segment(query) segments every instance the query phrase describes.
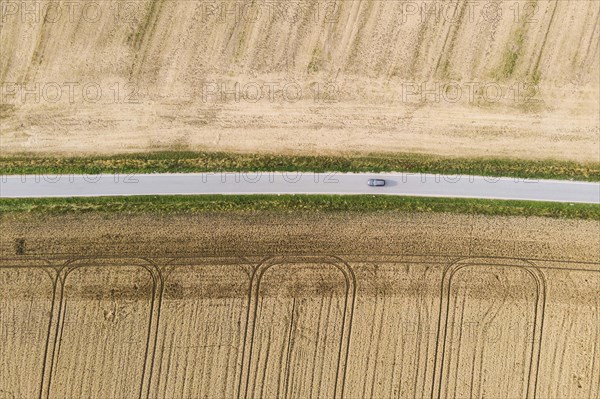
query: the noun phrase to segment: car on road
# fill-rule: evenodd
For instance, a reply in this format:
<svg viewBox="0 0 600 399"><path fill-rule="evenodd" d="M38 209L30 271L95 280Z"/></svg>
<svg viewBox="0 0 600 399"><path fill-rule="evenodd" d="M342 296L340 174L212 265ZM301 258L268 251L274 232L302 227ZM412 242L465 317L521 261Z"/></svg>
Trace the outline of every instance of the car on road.
<svg viewBox="0 0 600 399"><path fill-rule="evenodd" d="M385 180L381 179L369 179L367 183L370 186L374 187L385 186L386 183Z"/></svg>

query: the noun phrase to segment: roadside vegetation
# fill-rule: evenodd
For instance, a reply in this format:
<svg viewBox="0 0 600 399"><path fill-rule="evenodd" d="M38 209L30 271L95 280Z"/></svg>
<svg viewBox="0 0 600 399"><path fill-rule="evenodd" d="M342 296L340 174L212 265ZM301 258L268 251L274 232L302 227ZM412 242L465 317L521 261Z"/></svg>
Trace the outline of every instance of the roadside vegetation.
<svg viewBox="0 0 600 399"><path fill-rule="evenodd" d="M600 206L596 205L541 202L444 198L359 195L348 196L326 195L207 195L189 196L149 196L50 198L0 199L0 214L59 214L97 212L103 213L148 214L196 213L205 212L240 211L250 212L257 211L292 212L306 211L313 212L349 212L360 213L411 212L448 212L473 215L517 216L533 216L570 219L581 219L600 220Z"/></svg>
<svg viewBox="0 0 600 399"><path fill-rule="evenodd" d="M302 156L259 154L246 154L215 152L188 152L168 151L166 152L140 153L104 156L60 157L51 157L28 154L14 156L0 157L0 174L59 174L82 173L92 174L107 173L157 173L243 171L295 171L318 172L336 171L343 172L402 172L474 175L530 178L543 179L564 179L586 181L600 181L600 162L580 163L569 161L472 158L455 158L416 154L383 154L336 156Z"/></svg>

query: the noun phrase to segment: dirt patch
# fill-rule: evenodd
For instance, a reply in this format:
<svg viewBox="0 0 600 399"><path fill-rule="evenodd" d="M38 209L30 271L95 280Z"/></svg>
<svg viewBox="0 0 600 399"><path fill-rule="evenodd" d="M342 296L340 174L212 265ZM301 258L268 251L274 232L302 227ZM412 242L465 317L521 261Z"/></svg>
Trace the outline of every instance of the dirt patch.
<svg viewBox="0 0 600 399"><path fill-rule="evenodd" d="M38 256L72 254L135 256L141 254L168 256L185 254L206 256L273 255L317 254L322 255L374 253L388 254L443 253L454 256L497 256L534 258L541 254L547 257L586 261L596 261L600 255L598 245L598 221L557 220L534 217L497 217L449 214L421 214L382 212L375 214L356 214L309 212L230 211L218 213L175 214L162 216L139 214L105 214L99 213L56 215L32 214L3 215L0 254L6 258L17 255ZM17 241L26 243L21 247L15 246Z"/></svg>

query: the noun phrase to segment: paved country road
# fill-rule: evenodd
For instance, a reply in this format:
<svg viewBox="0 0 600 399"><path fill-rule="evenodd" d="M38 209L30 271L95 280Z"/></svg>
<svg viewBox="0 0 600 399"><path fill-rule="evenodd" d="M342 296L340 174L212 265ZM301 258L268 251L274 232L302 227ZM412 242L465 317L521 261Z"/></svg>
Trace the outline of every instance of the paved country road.
<svg viewBox="0 0 600 399"><path fill-rule="evenodd" d="M145 174L122 174L86 175L2 176L0 180L0 198L46 197L75 197L98 196L210 194L367 194L498 199L600 204L600 183L545 180L527 180L515 178L498 178L474 176L458 176L406 173L388 173L384 174L364 173L357 174L349 173L273 172L251 172L247 173ZM386 179L386 187L371 187L366 184L369 178Z"/></svg>

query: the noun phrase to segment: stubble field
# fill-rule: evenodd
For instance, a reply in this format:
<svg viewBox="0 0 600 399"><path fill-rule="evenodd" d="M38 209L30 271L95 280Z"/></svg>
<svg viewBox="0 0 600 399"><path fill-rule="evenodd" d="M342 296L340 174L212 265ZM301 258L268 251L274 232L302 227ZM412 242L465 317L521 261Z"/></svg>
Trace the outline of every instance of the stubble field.
<svg viewBox="0 0 600 399"><path fill-rule="evenodd" d="M155 398L245 397L340 397L349 398L482 397L596 398L600 391L598 351L600 346L600 245L595 221L432 214L281 214L267 212L231 213L191 215L66 215L58 216L24 215L3 217L0 276L0 328L3 344L0 348L0 398L52 397Z"/></svg>
<svg viewBox="0 0 600 399"><path fill-rule="evenodd" d="M94 211L94 206L43 213L24 203L20 212L0 213L0 399L59 398L367 398L598 398L600 394L600 240L598 220L408 212L233 211L162 214ZM31 152L42 157L76 155L102 154L202 151L258 154L335 156L406 153L465 158L541 161L554 161L591 163L594 174L600 155L599 2L592 0L541 0L489 1L420 1L264 2L143 0L131 1L18 2L0 1L0 143L3 155L35 168Z"/></svg>
<svg viewBox="0 0 600 399"><path fill-rule="evenodd" d="M140 0L131 2L82 0L67 4L40 1L26 8L26 3L3 1L2 15L0 77L2 88L0 138L4 154L108 154L165 150L194 150L277 154L414 153L454 156L597 162L599 158L600 66L598 55L600 2L593 0L452 1L323 1L277 2Z"/></svg>

